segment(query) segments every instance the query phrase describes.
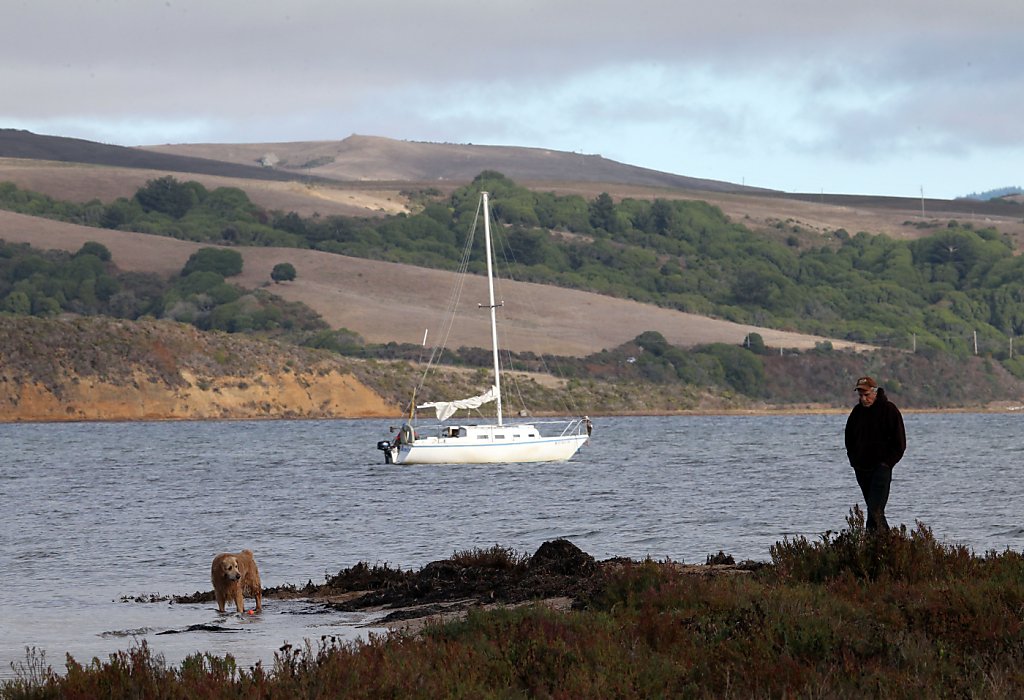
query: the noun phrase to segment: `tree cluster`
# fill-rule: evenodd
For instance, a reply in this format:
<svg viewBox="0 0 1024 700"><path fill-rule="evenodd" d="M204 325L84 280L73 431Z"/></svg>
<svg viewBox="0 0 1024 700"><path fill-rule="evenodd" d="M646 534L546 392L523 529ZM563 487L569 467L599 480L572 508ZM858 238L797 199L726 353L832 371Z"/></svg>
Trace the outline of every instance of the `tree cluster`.
<svg viewBox="0 0 1024 700"><path fill-rule="evenodd" d="M122 272L116 266L108 249L98 242L87 242L74 254L57 251L40 251L23 244L10 244L0 240L0 312L23 315L52 316L64 312L86 315L105 315L128 319L150 316L186 322L205 330L277 332L300 331L312 332L327 327L321 319L302 305L286 302L266 292L246 290L225 280L242 272L242 257L236 250L201 248L188 259L180 274L167 279L148 273Z"/></svg>
<svg viewBox="0 0 1024 700"><path fill-rule="evenodd" d="M21 190L9 182L0 182L0 207L29 215L46 217L77 224L166 236L183 240L229 245L305 247L304 239L289 232L287 224L288 215L272 214L253 204L243 190L231 187L221 187L211 190L196 181L180 182L169 175L149 181L130 198L119 198L108 205L96 200L84 203L63 202L38 193Z"/></svg>

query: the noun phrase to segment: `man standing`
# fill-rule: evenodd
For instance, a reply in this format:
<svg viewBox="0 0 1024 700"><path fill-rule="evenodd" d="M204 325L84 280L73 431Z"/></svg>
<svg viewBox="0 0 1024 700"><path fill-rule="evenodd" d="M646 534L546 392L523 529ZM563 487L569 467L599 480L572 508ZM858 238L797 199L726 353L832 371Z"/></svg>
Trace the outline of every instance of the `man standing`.
<svg viewBox="0 0 1024 700"><path fill-rule="evenodd" d="M901 460L906 448L906 437L902 416L897 406L889 401L883 389L878 387L874 378L865 376L858 379L855 388L859 396L859 403L852 409L845 428L845 444L849 461L854 470L867 507L867 530L888 530L885 509L889 494L893 467Z"/></svg>

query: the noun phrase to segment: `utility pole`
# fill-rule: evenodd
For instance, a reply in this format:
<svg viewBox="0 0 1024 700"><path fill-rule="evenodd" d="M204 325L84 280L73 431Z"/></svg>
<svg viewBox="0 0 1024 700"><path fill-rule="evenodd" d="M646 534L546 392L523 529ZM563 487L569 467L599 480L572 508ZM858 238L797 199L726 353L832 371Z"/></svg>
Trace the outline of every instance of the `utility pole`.
<svg viewBox="0 0 1024 700"><path fill-rule="evenodd" d="M978 355L977 334L976 330L973 332L974 354Z"/></svg>

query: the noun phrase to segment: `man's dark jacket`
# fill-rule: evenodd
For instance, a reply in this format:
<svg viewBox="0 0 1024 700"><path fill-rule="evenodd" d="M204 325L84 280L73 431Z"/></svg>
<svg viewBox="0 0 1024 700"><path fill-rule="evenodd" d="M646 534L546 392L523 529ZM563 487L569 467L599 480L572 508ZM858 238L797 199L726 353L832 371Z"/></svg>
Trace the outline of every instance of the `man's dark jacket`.
<svg viewBox="0 0 1024 700"><path fill-rule="evenodd" d="M901 460L906 448L906 438L903 420L900 412L896 406L888 400L883 389L878 387L875 402L869 407L865 407L858 403L852 410L847 422L845 432L845 444L850 464L856 469L872 469L881 462L892 468Z"/></svg>

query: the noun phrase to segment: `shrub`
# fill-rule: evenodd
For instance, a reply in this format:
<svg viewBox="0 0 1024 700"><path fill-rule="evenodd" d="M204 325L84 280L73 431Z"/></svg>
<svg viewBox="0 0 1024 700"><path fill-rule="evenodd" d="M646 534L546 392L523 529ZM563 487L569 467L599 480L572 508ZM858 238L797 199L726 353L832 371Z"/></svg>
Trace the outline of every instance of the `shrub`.
<svg viewBox="0 0 1024 700"><path fill-rule="evenodd" d="M769 351L765 344L762 336L759 333L754 332L747 334L745 344L746 348L755 354L760 355L768 354Z"/></svg>
<svg viewBox="0 0 1024 700"><path fill-rule="evenodd" d="M782 540L769 548L777 576L782 579L819 583L847 576L857 579L872 580L883 578L911 583L971 575L979 563L966 546L942 544L936 541L930 529L918 520L913 531L908 532L905 525L878 533L868 532L864 526L864 515L858 506L854 506L847 519L850 528L839 533L825 532L819 542L810 542L803 536Z"/></svg>
<svg viewBox="0 0 1024 700"><path fill-rule="evenodd" d="M290 263L278 263L272 268L271 277L274 282L289 281L295 280L297 275L295 267Z"/></svg>
<svg viewBox="0 0 1024 700"><path fill-rule="evenodd" d="M201 248L190 256L181 272L181 276L187 276L194 272L201 271L208 271L217 273L224 277L228 277L240 274L243 268L243 259L240 253L234 250L219 248Z"/></svg>
<svg viewBox="0 0 1024 700"><path fill-rule="evenodd" d="M111 261L112 257L108 248L99 242L91 241L87 241L82 246L73 256L76 257L87 255L93 255L103 262L107 262Z"/></svg>
<svg viewBox="0 0 1024 700"><path fill-rule="evenodd" d="M191 208L202 200L207 194L204 187L196 182L181 183L170 175L149 181L135 193L135 199L146 212L158 212L180 220Z"/></svg>
<svg viewBox="0 0 1024 700"><path fill-rule="evenodd" d="M505 570L517 569L522 567L528 557L517 552L510 548L505 548L496 544L488 549L475 548L471 550L455 551L450 558L450 561L461 566L487 568Z"/></svg>

